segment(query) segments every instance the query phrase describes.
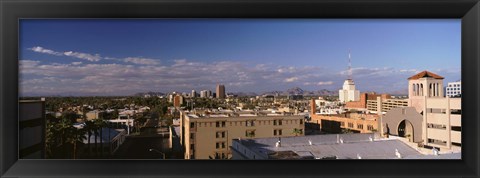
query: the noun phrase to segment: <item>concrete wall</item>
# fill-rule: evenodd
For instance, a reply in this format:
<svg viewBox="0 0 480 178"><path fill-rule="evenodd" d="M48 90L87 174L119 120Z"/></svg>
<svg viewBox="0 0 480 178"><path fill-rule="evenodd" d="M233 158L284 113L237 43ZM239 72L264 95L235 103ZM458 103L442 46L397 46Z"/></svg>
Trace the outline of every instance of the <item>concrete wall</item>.
<svg viewBox="0 0 480 178"><path fill-rule="evenodd" d="M383 122L384 132L387 132L387 127L388 125L389 133L393 135L398 135L398 128L400 124L403 120L408 120L413 126L413 142L421 142L422 140L422 135L423 131L422 126L423 119L422 115L419 114L414 107L406 107L402 108L396 108L392 109L388 112L387 112L383 118Z"/></svg>
<svg viewBox="0 0 480 178"><path fill-rule="evenodd" d="M291 116L252 116L207 118L192 118L188 116L185 117L185 131L184 135L185 147L185 159L192 159L190 156L192 153L191 145L194 144L194 159L209 159L209 156L214 157L215 153L224 153L228 155L231 155L230 147L232 144L232 139L244 138L250 138L246 136L246 131L255 131L255 136L251 138L280 137L296 136L293 132L294 128L302 129L302 134L298 134L298 136L303 136L305 131L305 125L303 116L299 115L295 115ZM216 121L225 121L225 127L216 127ZM219 138L216 137L217 132L225 132L225 138ZM225 148L216 148L216 143L225 142ZM282 119L282 125L274 125L274 120L277 120ZM246 121L254 121L254 126L246 126ZM282 130L282 135L274 135L274 130ZM191 128L190 125L193 121L195 127ZM190 134L193 133L194 137L192 139Z"/></svg>

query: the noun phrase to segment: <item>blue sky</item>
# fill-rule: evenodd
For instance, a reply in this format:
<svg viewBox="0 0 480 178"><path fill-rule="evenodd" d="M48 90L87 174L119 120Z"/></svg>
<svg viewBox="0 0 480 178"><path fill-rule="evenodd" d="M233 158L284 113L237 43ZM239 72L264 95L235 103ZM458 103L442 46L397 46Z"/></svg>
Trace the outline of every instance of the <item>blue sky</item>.
<svg viewBox="0 0 480 178"><path fill-rule="evenodd" d="M437 20L416 19L404 20L391 20L277 19L215 19L97 20L30 20L20 20L20 94L25 95L125 95L148 91L171 92L169 91L213 90L217 83L225 84L228 92L261 92L299 87L308 90L318 90L323 89L338 90L346 77L349 48L352 56L353 77L359 90L395 93L406 93L407 78L417 72L428 70L445 77L445 83L460 80L461 58L460 51L461 23L459 19Z"/></svg>

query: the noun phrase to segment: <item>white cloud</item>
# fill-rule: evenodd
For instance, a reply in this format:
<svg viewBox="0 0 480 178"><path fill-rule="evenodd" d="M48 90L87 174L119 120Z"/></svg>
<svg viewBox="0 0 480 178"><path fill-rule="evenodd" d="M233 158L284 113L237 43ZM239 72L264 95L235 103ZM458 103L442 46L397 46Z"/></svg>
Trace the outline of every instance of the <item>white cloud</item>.
<svg viewBox="0 0 480 178"><path fill-rule="evenodd" d="M86 53L75 52L71 51L67 51L63 53L66 56L75 57L80 59L84 59L89 61L94 62L100 61L102 57L98 54L94 54L94 55Z"/></svg>
<svg viewBox="0 0 480 178"><path fill-rule="evenodd" d="M133 57L128 57L124 59L124 62L134 63L134 64L151 65L157 65L159 64L158 60L154 59L147 58Z"/></svg>
<svg viewBox="0 0 480 178"><path fill-rule="evenodd" d="M59 52L54 51L49 49L45 49L45 48L38 46L34 46L36 47L28 48L31 50L35 52L49 54L51 55L62 56L63 54Z"/></svg>
<svg viewBox="0 0 480 178"><path fill-rule="evenodd" d="M304 67L294 67L288 68L269 65L253 64L231 61L221 61L208 63L185 60L177 60L171 65L138 65L123 62L121 57L117 63L103 64L85 64L78 62L74 62L67 64L54 64L31 60L20 60L20 88L22 93L33 93L73 95L128 95L139 92L150 91L159 91L163 92L201 90L206 89L214 91L216 83L225 84L227 92L241 91L246 92L259 92L277 90L284 90L296 86L300 86L305 90L316 90L323 89L336 90L340 88L345 78L340 72L335 72L330 69L312 66ZM414 74L399 71L402 69L386 68L361 68L356 70L354 77L357 88L361 91L375 91L379 92L404 90L408 85L407 78ZM452 70L445 70L437 74L457 80L460 72L452 73L444 71L456 71ZM277 71L283 69L289 72L281 73Z"/></svg>
<svg viewBox="0 0 480 178"><path fill-rule="evenodd" d="M72 65L78 65L82 64L82 62L72 62Z"/></svg>
<svg viewBox="0 0 480 178"><path fill-rule="evenodd" d="M327 85L332 85L333 83L333 81L328 81L324 82L318 82L317 84L318 86Z"/></svg>
<svg viewBox="0 0 480 178"><path fill-rule="evenodd" d="M86 60L94 62L99 61L103 58L98 54L91 54L78 52L70 51L63 52L59 52L41 47L39 46L35 46L37 47L28 48L31 50L35 52L53 55L58 56L68 56Z"/></svg>
<svg viewBox="0 0 480 178"><path fill-rule="evenodd" d="M300 78L296 77L289 77L291 78L287 78L283 81L288 82L293 82L298 80Z"/></svg>

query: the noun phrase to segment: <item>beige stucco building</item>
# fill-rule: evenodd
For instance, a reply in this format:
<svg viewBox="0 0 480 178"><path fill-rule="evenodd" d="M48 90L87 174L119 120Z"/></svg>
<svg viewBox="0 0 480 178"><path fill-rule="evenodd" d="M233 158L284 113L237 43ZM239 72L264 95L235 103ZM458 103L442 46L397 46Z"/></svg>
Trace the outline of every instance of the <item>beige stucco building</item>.
<svg viewBox="0 0 480 178"><path fill-rule="evenodd" d="M461 147L461 98L454 98L444 97L443 84L443 77L427 71L423 71L409 78L409 100L408 98L409 107L392 109L383 117L382 126L382 132L409 138L413 142L423 145L445 149L459 150Z"/></svg>
<svg viewBox="0 0 480 178"><path fill-rule="evenodd" d="M277 113L256 111L246 112L220 111L213 112L203 111L197 111L191 112L185 111L181 111L181 142L185 151L185 159L222 159L231 158L231 152L230 148L233 139L279 137L300 136L304 136L304 116L291 113Z"/></svg>

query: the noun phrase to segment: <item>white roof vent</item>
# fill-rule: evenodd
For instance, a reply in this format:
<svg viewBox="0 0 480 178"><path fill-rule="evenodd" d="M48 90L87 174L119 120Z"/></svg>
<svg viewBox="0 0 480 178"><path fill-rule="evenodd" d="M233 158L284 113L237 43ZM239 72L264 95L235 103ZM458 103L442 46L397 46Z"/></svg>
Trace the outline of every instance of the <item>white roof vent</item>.
<svg viewBox="0 0 480 178"><path fill-rule="evenodd" d="M362 159L362 158L358 153L357 155L357 159Z"/></svg>
<svg viewBox="0 0 480 178"><path fill-rule="evenodd" d="M402 158L402 156L399 152L398 149L395 149L395 154L397 158Z"/></svg>
<svg viewBox="0 0 480 178"><path fill-rule="evenodd" d="M433 155L438 156L439 154L439 150L438 150L435 148L432 149Z"/></svg>
<svg viewBox="0 0 480 178"><path fill-rule="evenodd" d="M308 140L309 145L312 145L312 141L310 140Z"/></svg>

